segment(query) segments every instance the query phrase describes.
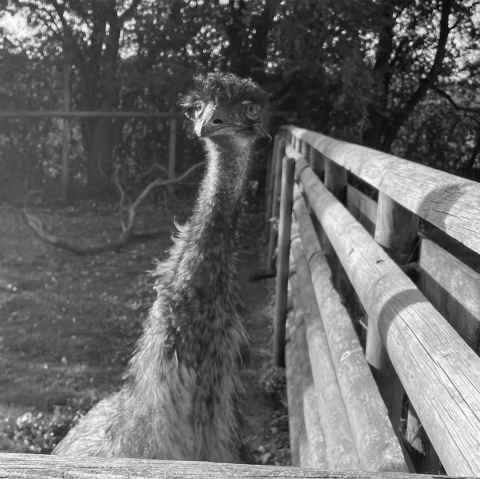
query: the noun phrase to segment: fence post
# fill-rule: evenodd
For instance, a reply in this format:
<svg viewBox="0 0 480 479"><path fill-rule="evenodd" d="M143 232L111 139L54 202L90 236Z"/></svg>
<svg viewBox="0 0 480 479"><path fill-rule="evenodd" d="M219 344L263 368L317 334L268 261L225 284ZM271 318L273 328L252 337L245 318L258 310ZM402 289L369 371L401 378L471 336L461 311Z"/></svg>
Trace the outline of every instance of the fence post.
<svg viewBox="0 0 480 479"><path fill-rule="evenodd" d="M346 170L327 158L323 156L324 178L324 182L326 187L342 204L346 204L347 174ZM336 288L343 296L347 296L347 289L348 281L339 260L336 255L327 238L322 233L325 252L331 260L333 282Z"/></svg>
<svg viewBox="0 0 480 479"><path fill-rule="evenodd" d="M274 222L278 215L279 204L278 199L280 191L280 186L282 170L282 160L284 155L285 147L284 149L285 141L282 135L278 141L278 146L274 151L274 156L272 168L273 188L271 203L271 213L269 218L267 251L266 258L266 270L268 271L272 270L275 244L277 236L275 233L275 226Z"/></svg>
<svg viewBox="0 0 480 479"><path fill-rule="evenodd" d="M176 164L176 141L177 123L177 119L174 112L171 112L172 116L169 120L169 145L168 168L168 179L172 179L175 178ZM170 194L173 193L173 185L169 185L167 188Z"/></svg>
<svg viewBox="0 0 480 479"><path fill-rule="evenodd" d="M274 365L281 367L285 367L285 325L287 309L289 263L291 228L291 219L293 200L293 191L295 164L294 159L287 157L283 158L281 185L280 213L279 224L277 264L275 303L275 312L273 336L273 347Z"/></svg>
<svg viewBox="0 0 480 479"><path fill-rule="evenodd" d="M65 117L63 118L62 143L62 174L61 183L62 199L66 204L70 199L71 180L70 163L71 120ZM70 43L67 37L64 39L63 50L64 61L63 64L63 85L64 109L67 113L71 108L71 81L72 63Z"/></svg>
<svg viewBox="0 0 480 479"><path fill-rule="evenodd" d="M324 157L324 179L325 185L334 196L343 204L345 204L346 198L347 174L346 170L343 167L339 166L332 161Z"/></svg>
<svg viewBox="0 0 480 479"><path fill-rule="evenodd" d="M272 213L273 192L273 188L275 179L275 170L276 164L277 152L279 145L280 140L278 135L275 136L272 149L272 153L270 157L267 162L267 166L265 186L265 213L266 235L267 242L268 240L270 220Z"/></svg>
<svg viewBox="0 0 480 479"><path fill-rule="evenodd" d="M386 251L397 264L402 265L408 263L417 240L418 226L418 221L417 217L383 193L379 193L375 231L375 239ZM367 329L366 358L374 370L378 385L389 411L391 421L395 431L399 433L400 423L403 405L404 390L391 364L381 339L378 329L369 325Z"/></svg>

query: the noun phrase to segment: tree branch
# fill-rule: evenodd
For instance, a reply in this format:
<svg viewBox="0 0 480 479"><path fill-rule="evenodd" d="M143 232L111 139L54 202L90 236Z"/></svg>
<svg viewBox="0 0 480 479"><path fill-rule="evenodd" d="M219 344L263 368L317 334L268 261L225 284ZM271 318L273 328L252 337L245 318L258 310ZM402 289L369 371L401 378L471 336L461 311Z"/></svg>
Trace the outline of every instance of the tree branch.
<svg viewBox="0 0 480 479"><path fill-rule="evenodd" d="M436 85L433 89L433 90L448 101L456 110L463 111L469 113L476 114L480 114L480 106L469 107L462 105L458 104L453 98L452 96L437 86Z"/></svg>
<svg viewBox="0 0 480 479"><path fill-rule="evenodd" d="M142 232L134 232L134 226L137 209L153 189L159 187L181 182L199 168L206 162L200 162L195 164L178 177L166 180L158 178L147 185L146 187L129 207L127 215L127 220L126 224L122 224L122 232L117 239L94 245L81 245L59 237L47 231L41 220L27 211L28 201L35 192L31 192L25 197L23 212L23 216L26 223L39 239L54 246L72 253L83 256L102 253L108 251L117 250L123 247L132 240L136 240L154 238L165 232L164 227L158 230Z"/></svg>
<svg viewBox="0 0 480 479"><path fill-rule="evenodd" d="M449 19L454 0L443 0L441 9L440 28L436 51L434 59L429 71L424 79L420 80L419 84L417 88L406 102L404 106L394 115L392 119L386 135L384 147L389 147L399 129L409 117L418 103L423 99L428 91L433 85L440 71L446 51L446 45L450 31L449 26Z"/></svg>

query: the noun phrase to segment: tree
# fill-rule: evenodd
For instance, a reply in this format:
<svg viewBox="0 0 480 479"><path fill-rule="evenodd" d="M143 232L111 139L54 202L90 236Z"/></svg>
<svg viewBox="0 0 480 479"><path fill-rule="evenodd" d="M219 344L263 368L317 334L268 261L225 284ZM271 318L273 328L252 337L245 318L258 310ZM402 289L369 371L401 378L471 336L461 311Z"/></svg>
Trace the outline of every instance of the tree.
<svg viewBox="0 0 480 479"><path fill-rule="evenodd" d="M218 69L253 77L272 93L273 108L288 113L277 122L291 121L338 137L395 153L410 152L419 127L430 131L454 106L439 91L446 93L461 105L468 104L478 84L479 67L475 65L475 47L480 39L474 19L480 8L476 0L434 0L430 2L381 0L219 0L215 1L159 0L9 0L9 10L22 11L36 27L35 39L22 47L46 71L52 63L61 72L64 57L71 55L73 62L73 109L97 109L174 110L178 95L187 88L194 73ZM161 155L165 138L160 125L132 120L90 119L82 122L82 136L88 182L92 190L101 191L110 183L114 160L128 162L132 175L151 167L153 155ZM468 145L467 157L478 151L470 127L453 129L458 143ZM58 107L58 92L49 96L50 107ZM24 87L25 98L35 98L36 92ZM59 82L46 72L46 78L59 88ZM443 140L436 147L451 151ZM463 119L467 111L456 110ZM23 49L19 43L15 55Z"/></svg>

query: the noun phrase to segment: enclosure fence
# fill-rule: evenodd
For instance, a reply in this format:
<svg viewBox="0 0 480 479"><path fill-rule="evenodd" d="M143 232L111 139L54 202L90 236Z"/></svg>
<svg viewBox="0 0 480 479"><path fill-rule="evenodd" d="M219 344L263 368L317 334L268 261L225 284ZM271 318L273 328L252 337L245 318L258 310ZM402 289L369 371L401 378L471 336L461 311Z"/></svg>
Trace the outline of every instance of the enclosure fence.
<svg viewBox="0 0 480 479"><path fill-rule="evenodd" d="M425 431L422 443L424 457L432 464L438 459L448 475L480 475L480 277L477 270L480 250L480 184L374 150L329 138L328 136L289 125L277 134L268 178L266 219L279 217L274 348L276 362L281 366L286 358L291 447L294 464L324 467L330 470L412 470L409 456L403 454L404 437L417 438ZM269 221L267 265L271 264L275 254L276 222ZM293 305L285 325L290 287Z"/></svg>

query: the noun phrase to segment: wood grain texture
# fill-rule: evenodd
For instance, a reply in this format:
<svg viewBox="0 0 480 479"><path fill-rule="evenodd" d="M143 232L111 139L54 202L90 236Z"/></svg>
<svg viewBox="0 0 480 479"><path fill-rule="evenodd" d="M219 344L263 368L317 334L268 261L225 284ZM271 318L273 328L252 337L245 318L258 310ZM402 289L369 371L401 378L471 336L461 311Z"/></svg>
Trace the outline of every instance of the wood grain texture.
<svg viewBox="0 0 480 479"><path fill-rule="evenodd" d="M287 318L286 331L287 337L285 354L286 364L286 376L289 430L291 464L295 466L300 466L310 460L310 453L304 419L303 400L304 390L313 383L308 356L306 352L306 343L302 312L298 310L291 309L288 314Z"/></svg>
<svg viewBox="0 0 480 479"><path fill-rule="evenodd" d="M347 415L333 365L315 297L308 267L299 237L292 235L291 249L295 264L296 275L292 279L292 290L295 307L303 312L305 327L305 332L317 401L317 408L319 412L325 444L327 465L329 470L347 470L360 469L360 464ZM297 230L296 224L292 232Z"/></svg>
<svg viewBox="0 0 480 479"><path fill-rule="evenodd" d="M480 354L480 274L471 269L437 244L423 237L421 243L419 263L420 267L420 287L426 296L458 332L463 339L476 351Z"/></svg>
<svg viewBox="0 0 480 479"><path fill-rule="evenodd" d="M480 184L457 176L365 147L337 140L312 131L292 126L285 127L289 134L306 142L339 165L343 167L419 216L428 221L475 252L480 254Z"/></svg>
<svg viewBox="0 0 480 479"><path fill-rule="evenodd" d="M193 479L197 478L208 479L274 478L309 479L444 479L444 476L423 475L400 473L380 473L358 472L331 473L320 469L308 468L264 466L237 464L229 464L202 462L169 461L119 458L111 459L103 459L91 457L69 457L28 454L0 453L0 477L11 479L93 479L98 478L107 479Z"/></svg>
<svg viewBox="0 0 480 479"><path fill-rule="evenodd" d="M274 187L275 176L276 160L278 156L279 143L281 141L278 135L274 139L274 143L272 149L272 153L270 157L267 162L265 185L265 222L267 230L267 242L269 233L268 230L270 226L270 222L272 215L273 185Z"/></svg>
<svg viewBox="0 0 480 479"><path fill-rule="evenodd" d="M381 191L378 196L377 213L375 228L374 239L398 265L403 265L413 260L413 255L418 239L418 217ZM404 397L404 390L390 362L379 334L379 330L376 325L369 322L367 334L366 351L366 359L375 369L375 376L381 392L389 411L390 419L395 430L400 432Z"/></svg>
<svg viewBox="0 0 480 479"><path fill-rule="evenodd" d="M333 363L360 460L363 469L374 471L398 470L407 471L400 445L390 424L386 409L366 361L351 319L348 314L332 284L330 269L322 250L302 196L295 192L294 211L300 229L303 247L311 274L316 302L320 311L320 317L324 327Z"/></svg>
<svg viewBox="0 0 480 479"><path fill-rule="evenodd" d="M316 467L324 469L328 469L324 436L317 408L318 404L313 399L315 391L305 334L305 315L293 292L298 286L297 276L294 272L290 277L289 282L293 302L296 306L289 312L287 324L286 365L287 393L289 417L289 432L291 447L291 456L293 465L305 467ZM291 272L295 269L292 255L290 255Z"/></svg>
<svg viewBox="0 0 480 479"><path fill-rule="evenodd" d="M313 382L304 390L303 397L303 405L305 429L309 447L310 457L305 461L301 462L302 467L316 467L328 470L328 466L326 458L326 449L324 436L318 408L318 399Z"/></svg>
<svg viewBox="0 0 480 479"><path fill-rule="evenodd" d="M298 159L303 169L301 177L309 202L342 263L371 321L376 324L393 365L414 407L448 474L480 475L480 359L424 296L412 282L354 218L318 180L304 160Z"/></svg>
<svg viewBox="0 0 480 479"><path fill-rule="evenodd" d="M283 160L281 186L280 210L278 244L278 249L276 269L275 312L273 334L273 359L275 366L284 367L285 363L285 325L287 310L287 289L289 269L289 260L293 190L295 162L292 158L285 157Z"/></svg>
<svg viewBox="0 0 480 479"><path fill-rule="evenodd" d="M282 166L285 150L285 142L282 137L279 140L278 147L275 151L276 156L274 161L273 182L273 188L271 208L270 222L267 246L266 263L265 267L268 271L273 265L273 259L277 236L277 228L274 222L278 219L279 205L279 198L281 186L281 178Z"/></svg>

